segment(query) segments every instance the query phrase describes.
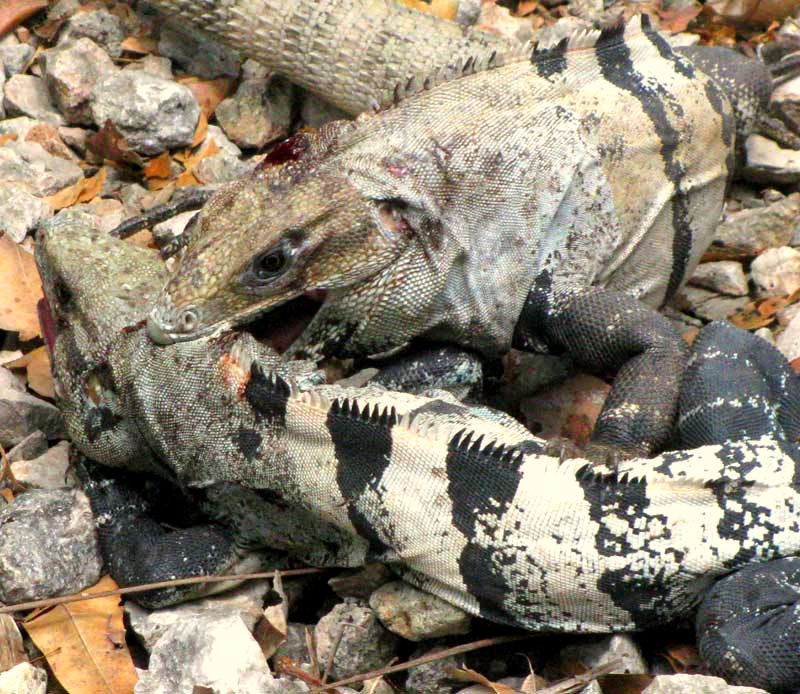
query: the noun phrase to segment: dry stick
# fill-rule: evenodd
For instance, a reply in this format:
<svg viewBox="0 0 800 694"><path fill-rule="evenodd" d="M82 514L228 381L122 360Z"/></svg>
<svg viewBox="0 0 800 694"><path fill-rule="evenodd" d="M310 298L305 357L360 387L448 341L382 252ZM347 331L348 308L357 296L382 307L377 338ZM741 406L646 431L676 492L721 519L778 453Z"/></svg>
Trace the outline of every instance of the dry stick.
<svg viewBox="0 0 800 694"><path fill-rule="evenodd" d="M527 634L503 636L484 639L453 647L433 654L429 654L397 665L381 668L340 680L326 685L326 687L331 688L342 686L405 670L416 666L443 659L443 658L491 646L528 639L538 635L534 633ZM323 688L317 687L311 691L319 691Z"/></svg>
<svg viewBox="0 0 800 694"><path fill-rule="evenodd" d="M235 580L239 581L269 578L274 578L276 571L214 576L199 576L144 584L95 593L81 593L14 604L0 607L0 614L33 609L39 607L49 607L66 603L141 592L182 585L228 581ZM325 572L325 569L313 568L285 570L280 572L282 577L302 575Z"/></svg>

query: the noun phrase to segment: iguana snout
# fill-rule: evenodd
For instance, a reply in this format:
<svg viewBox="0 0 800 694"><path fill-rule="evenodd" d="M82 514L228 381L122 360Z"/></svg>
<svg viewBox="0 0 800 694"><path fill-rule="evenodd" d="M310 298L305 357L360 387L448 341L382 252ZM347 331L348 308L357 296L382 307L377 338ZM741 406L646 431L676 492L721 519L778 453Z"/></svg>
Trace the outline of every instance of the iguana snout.
<svg viewBox="0 0 800 694"><path fill-rule="evenodd" d="M297 170L278 170L238 181L219 191L198 216L178 265L147 318L148 332L155 343L163 345L194 339L261 318L261 328L268 333L274 347L283 352L303 332L332 292L350 291L391 263L408 243L414 232L402 201L394 199L374 199L362 193L350 181L347 173L327 166L298 175Z"/></svg>

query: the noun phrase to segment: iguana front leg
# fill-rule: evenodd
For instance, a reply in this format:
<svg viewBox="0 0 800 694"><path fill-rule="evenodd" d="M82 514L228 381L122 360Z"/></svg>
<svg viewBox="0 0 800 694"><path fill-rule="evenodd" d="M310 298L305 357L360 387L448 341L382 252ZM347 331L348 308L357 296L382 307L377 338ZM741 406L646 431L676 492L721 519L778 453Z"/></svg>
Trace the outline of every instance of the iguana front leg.
<svg viewBox="0 0 800 694"><path fill-rule="evenodd" d="M598 418L586 453L593 457L604 457L606 451L626 456L648 456L667 442L674 425L682 376L689 354L688 347L668 320L630 295L606 288L588 287L557 294L550 293L548 283L539 281L529 293L515 330L513 346L522 349L532 349L543 340L550 349L567 351L576 362L596 373L616 372L613 387Z"/></svg>

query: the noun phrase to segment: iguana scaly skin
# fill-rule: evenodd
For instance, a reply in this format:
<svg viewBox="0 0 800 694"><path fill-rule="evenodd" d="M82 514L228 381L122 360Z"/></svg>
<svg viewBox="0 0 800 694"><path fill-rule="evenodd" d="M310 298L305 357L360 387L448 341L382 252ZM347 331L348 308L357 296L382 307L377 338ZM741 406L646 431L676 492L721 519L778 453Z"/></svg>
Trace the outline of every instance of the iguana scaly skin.
<svg viewBox="0 0 800 694"><path fill-rule="evenodd" d="M395 349L418 337L448 342L494 357L512 347L566 352L595 371L621 372L595 430L595 441L638 454L648 453L668 438L686 349L668 322L655 313L696 264L718 221L732 161L734 141L731 108L718 86L648 29L646 17L624 26L581 32L548 51L517 50L468 63L457 77L402 99L396 107L355 121L330 124L315 135L299 135L250 178L228 185L213 198L197 218L180 264L148 318L150 336L159 343L190 339L264 315L276 326L290 325L275 345L308 355L363 356ZM309 302L325 299L311 319ZM284 165L268 166L282 156L295 157Z"/></svg>
<svg viewBox="0 0 800 694"><path fill-rule="evenodd" d="M484 32L464 30L455 23L443 21L432 15L420 13L391 0L239 0L232 1L153 0L150 5L188 21L223 42L236 51L256 60L269 69L285 76L353 115L374 109L393 95L395 88L413 78L426 79L438 68L451 75L478 52L488 50L505 51L511 46L503 37Z"/></svg>
<svg viewBox="0 0 800 694"><path fill-rule="evenodd" d="M61 406L74 441L89 456L110 466L151 470L199 493L216 526L160 536L104 483L89 484L112 568L123 582L182 572L219 572L258 545L272 546L319 565L355 566L371 558L389 562L406 580L474 614L526 629L599 632L638 629L690 614L700 600L700 648L712 668L734 680L778 689L800 687L796 578L800 548L799 430L800 383L778 352L759 339L721 324L700 336L690 369L690 385L681 407L685 443L702 447L619 463L617 470L575 459L562 462L542 454L542 443L517 423L452 402L381 390L291 384L310 367L286 365L247 334L234 333L160 348L150 342L140 322L161 272L156 254L100 234L83 216L61 216L39 232L36 253L47 303L42 312ZM753 601L744 605L722 576L741 568ZM725 369L735 395L720 390L720 369ZM723 443L732 428L743 440Z"/></svg>

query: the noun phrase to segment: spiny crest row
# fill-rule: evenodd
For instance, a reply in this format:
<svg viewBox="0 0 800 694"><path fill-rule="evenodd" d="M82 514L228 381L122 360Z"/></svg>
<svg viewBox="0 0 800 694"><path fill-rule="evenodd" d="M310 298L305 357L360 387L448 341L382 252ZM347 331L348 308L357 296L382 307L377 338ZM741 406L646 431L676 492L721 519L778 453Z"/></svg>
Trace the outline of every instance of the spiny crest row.
<svg viewBox="0 0 800 694"><path fill-rule="evenodd" d="M579 469L575 474L576 479L580 482L606 486L622 486L645 485L647 482L645 476L637 477L631 477L628 472L621 474L614 472L606 473L598 471L593 464L588 463Z"/></svg>
<svg viewBox="0 0 800 694"><path fill-rule="evenodd" d="M546 41L526 42L502 52L491 50L483 54L459 59L455 65L442 67L431 73L419 72L411 76L404 82L398 83L390 94L380 102L373 103L373 110L378 111L401 102L407 98L431 89L438 85L464 77L524 60L535 62L553 59L563 59L563 55L571 51L593 48L600 51L610 46L618 45L624 38L626 32L632 35L641 32L651 32L651 23L648 15L637 15L627 24L621 20L602 29L586 28L578 29L553 44Z"/></svg>
<svg viewBox="0 0 800 694"><path fill-rule="evenodd" d="M456 433L451 442L451 446L459 452L492 458L497 463L520 465L524 459L524 453L515 447L504 444L496 440L484 441L484 433L474 438L476 432L463 428Z"/></svg>
<svg viewBox="0 0 800 694"><path fill-rule="evenodd" d="M334 415L342 416L360 420L373 425L385 427L389 427L398 423L398 416L395 408L387 405L382 406L376 402L371 409L369 403L362 406L356 399L345 398L341 400L334 400L330 405L330 412Z"/></svg>

